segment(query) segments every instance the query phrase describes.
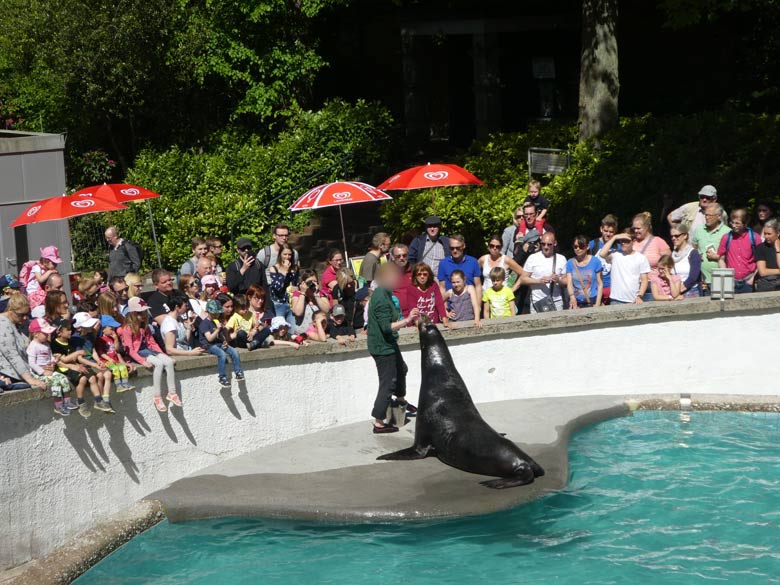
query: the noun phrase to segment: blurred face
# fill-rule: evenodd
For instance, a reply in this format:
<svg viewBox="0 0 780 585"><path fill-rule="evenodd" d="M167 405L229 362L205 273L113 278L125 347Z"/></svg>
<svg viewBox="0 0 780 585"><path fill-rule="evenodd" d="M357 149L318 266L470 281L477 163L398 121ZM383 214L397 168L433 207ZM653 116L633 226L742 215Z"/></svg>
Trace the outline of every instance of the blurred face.
<svg viewBox="0 0 780 585"><path fill-rule="evenodd" d="M717 228L721 223L721 215L715 209L709 208L705 213L705 224L707 228L711 230Z"/></svg>
<svg viewBox="0 0 780 585"><path fill-rule="evenodd" d="M746 227L745 220L741 214L733 214L730 219L730 225L734 234L738 235L745 231L747 226Z"/></svg>
<svg viewBox="0 0 780 585"><path fill-rule="evenodd" d="M450 241L450 253L453 260L458 261L463 258L465 249L465 245L461 242L454 239Z"/></svg>
<svg viewBox="0 0 780 585"><path fill-rule="evenodd" d="M537 215L536 209L532 207L528 207L523 209L523 218L526 222L526 226L530 228L534 227L536 221Z"/></svg>
<svg viewBox="0 0 780 585"><path fill-rule="evenodd" d="M289 238L289 230L285 228L280 228L275 231L273 235L275 243L280 246L286 244Z"/></svg>
<svg viewBox="0 0 780 585"><path fill-rule="evenodd" d="M208 251L208 246L204 243L205 244L200 244L196 246L193 250L193 255L197 257L202 257L206 255Z"/></svg>
<svg viewBox="0 0 780 585"><path fill-rule="evenodd" d="M501 254L502 242L497 240L491 240L488 244L488 248L490 256L494 258L498 258Z"/></svg>
<svg viewBox="0 0 780 585"><path fill-rule="evenodd" d="M343 265L344 261L343 255L339 253L333 256L329 262L330 266L336 270L340 269Z"/></svg>
<svg viewBox="0 0 780 585"><path fill-rule="evenodd" d="M426 226L426 232L428 236L432 239L436 239L440 233L441 229L441 225L429 225L431 226Z"/></svg>
<svg viewBox="0 0 780 585"><path fill-rule="evenodd" d="M450 280L452 287L456 294L460 294L465 288L465 280L459 275L453 275Z"/></svg>
<svg viewBox="0 0 780 585"><path fill-rule="evenodd" d="M394 263L403 268L405 268L408 264L408 250L399 248L394 248L392 254L392 258Z"/></svg>
<svg viewBox="0 0 780 585"><path fill-rule="evenodd" d="M166 295L168 295L173 289L173 277L169 274L163 274L156 285L157 290ZM139 286L138 284L134 286Z"/></svg>
<svg viewBox="0 0 780 585"><path fill-rule="evenodd" d="M600 227L600 231L603 241L607 241L615 235L615 228L612 226L603 225Z"/></svg>
<svg viewBox="0 0 780 585"><path fill-rule="evenodd" d="M717 198L715 197L700 195L699 197L700 209L705 210L715 202Z"/></svg>
<svg viewBox="0 0 780 585"><path fill-rule="evenodd" d="M381 281L379 279L379 284L384 288L390 290L394 290L398 288L401 278L400 272L394 270L392 271L388 271L382 275Z"/></svg>
<svg viewBox="0 0 780 585"><path fill-rule="evenodd" d="M635 220L632 224L632 229L635 237L637 241L641 241L645 239L649 233L643 223L639 220Z"/></svg>
<svg viewBox="0 0 780 585"><path fill-rule="evenodd" d="M551 257L554 255L556 242L555 238L552 234L548 233L541 236L541 251L545 257Z"/></svg>
<svg viewBox="0 0 780 585"><path fill-rule="evenodd" d="M419 286L425 285L427 283L430 273L428 270L423 269L415 271L415 284Z"/></svg>
<svg viewBox="0 0 780 585"><path fill-rule="evenodd" d="M688 233L682 233L675 229L671 229L670 235L675 250L679 250L683 248L687 244L688 240Z"/></svg>
<svg viewBox="0 0 780 585"><path fill-rule="evenodd" d="M778 238L778 234L775 230L770 227L765 227L762 233L764 239L769 245L774 245Z"/></svg>

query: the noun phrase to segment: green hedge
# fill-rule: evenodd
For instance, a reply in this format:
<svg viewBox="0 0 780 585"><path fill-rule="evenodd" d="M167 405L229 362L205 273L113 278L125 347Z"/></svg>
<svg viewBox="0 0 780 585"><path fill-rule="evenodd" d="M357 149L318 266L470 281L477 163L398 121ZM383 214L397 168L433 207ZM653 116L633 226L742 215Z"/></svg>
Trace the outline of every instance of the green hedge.
<svg viewBox="0 0 780 585"><path fill-rule="evenodd" d="M533 127L524 134L496 134L484 143L476 143L460 162L486 182L486 187L439 189L436 199L436 211L444 220L446 233L465 233L473 254L483 250L487 236L508 226L513 208L524 199L527 180L527 150L529 146L571 148L573 165L564 175L543 178L543 194L552 202L548 220L555 226L563 246L577 233L596 234L601 216L614 212L625 225L637 211L650 210L659 224L661 212L666 206L694 200L700 187L708 182L717 185L724 206L750 205L758 199L780 200L780 174L777 170L780 147L780 116L714 112L688 116L662 117L646 116L622 119L620 127L602 138L599 151L591 144L576 144L576 127L545 124ZM421 219L432 210L430 192L402 192L382 209L386 227L399 237L409 229L419 229Z"/></svg>
<svg viewBox="0 0 780 585"><path fill-rule="evenodd" d="M349 153L354 155L342 172L335 171L329 176L320 177L315 183L346 178L353 180L377 171L381 175L385 173L390 149L392 120L387 110L381 106L360 101L354 104L334 100L316 112L301 112L272 143L262 143L257 137L225 132L214 139L213 146L203 150L172 148L163 152L145 151L140 154L127 177L127 182L143 186L161 194L160 198L151 201L164 267L179 267L190 255L190 239L194 236L216 236L229 243L231 224L247 213L252 213L236 230L236 237L250 236L260 243L270 241L271 226L280 221L286 221L299 228L307 224L309 216L304 212L291 217L288 206L312 184L299 189L289 196L270 205L266 203L311 175L327 167ZM154 253L146 206L134 203L130 209L112 215L124 235L141 244L146 250L146 268L154 267Z"/></svg>

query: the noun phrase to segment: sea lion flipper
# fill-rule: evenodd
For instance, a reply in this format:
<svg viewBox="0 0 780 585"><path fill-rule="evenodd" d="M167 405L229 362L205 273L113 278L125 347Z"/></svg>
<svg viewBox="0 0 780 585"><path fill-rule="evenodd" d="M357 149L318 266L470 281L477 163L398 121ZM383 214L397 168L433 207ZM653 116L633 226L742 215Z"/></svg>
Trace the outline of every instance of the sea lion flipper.
<svg viewBox="0 0 780 585"><path fill-rule="evenodd" d="M484 486L493 489L505 489L527 485L534 482L533 476L529 477L524 475L522 476L517 476L479 482Z"/></svg>
<svg viewBox="0 0 780 585"><path fill-rule="evenodd" d="M431 453L431 447L420 448L413 446L402 450L387 454L378 457L377 460L417 460L427 458Z"/></svg>

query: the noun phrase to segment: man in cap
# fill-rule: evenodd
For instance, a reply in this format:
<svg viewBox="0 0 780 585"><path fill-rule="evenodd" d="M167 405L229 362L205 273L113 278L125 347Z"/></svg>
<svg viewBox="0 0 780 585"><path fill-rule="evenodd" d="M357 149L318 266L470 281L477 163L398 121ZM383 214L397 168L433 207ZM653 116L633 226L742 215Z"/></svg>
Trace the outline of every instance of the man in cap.
<svg viewBox="0 0 780 585"><path fill-rule="evenodd" d="M700 190L698 194L698 201L685 204L670 212L667 218L671 227L676 227L680 225L687 225L689 234L695 234L699 228L705 225L707 210L718 202L718 192L714 185L705 185ZM725 224L729 222L724 212L721 222Z"/></svg>
<svg viewBox="0 0 780 585"><path fill-rule="evenodd" d="M0 313L5 312L11 295L18 293L22 287L21 283L10 275L0 276Z"/></svg>
<svg viewBox="0 0 780 585"><path fill-rule="evenodd" d="M445 236L441 235L441 230L442 220L434 214L425 219L424 223L425 227L425 233L415 238L409 247L409 263L413 266L420 262L424 262L430 266L434 275L438 275L439 264L445 257L449 255L449 238Z"/></svg>
<svg viewBox="0 0 780 585"><path fill-rule="evenodd" d="M246 294L247 289L252 285L261 285L266 291L266 298L271 299L264 267L257 261L256 256L254 243L249 239L245 237L241 237L236 242L236 249L238 253L238 259L233 262L227 267L226 276L226 284L229 290L233 294ZM273 303L268 303L269 310L273 311Z"/></svg>

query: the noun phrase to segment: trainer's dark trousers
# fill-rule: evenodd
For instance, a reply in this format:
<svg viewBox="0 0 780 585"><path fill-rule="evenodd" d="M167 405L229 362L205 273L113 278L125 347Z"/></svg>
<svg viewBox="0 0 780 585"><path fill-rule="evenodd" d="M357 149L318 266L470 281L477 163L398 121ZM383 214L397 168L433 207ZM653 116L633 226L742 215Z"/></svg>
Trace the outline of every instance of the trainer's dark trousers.
<svg viewBox="0 0 780 585"><path fill-rule="evenodd" d="M393 394L399 398L405 397L406 391L406 376L408 368L403 359L400 351L398 348L394 354L381 356L373 355L377 370L379 382L379 386L372 414L376 420L385 420L387 415L387 409L391 402Z"/></svg>

